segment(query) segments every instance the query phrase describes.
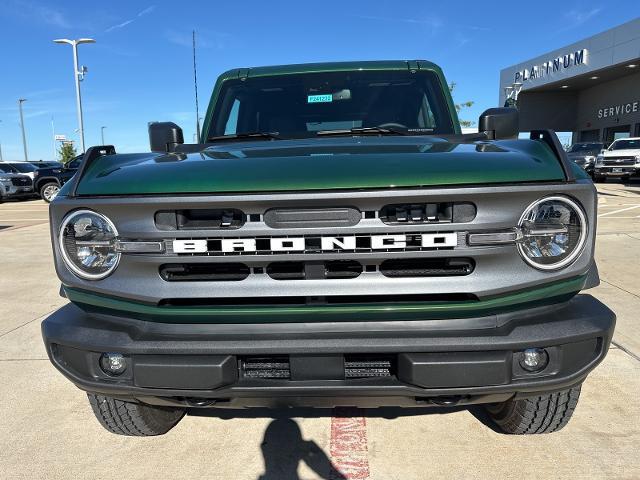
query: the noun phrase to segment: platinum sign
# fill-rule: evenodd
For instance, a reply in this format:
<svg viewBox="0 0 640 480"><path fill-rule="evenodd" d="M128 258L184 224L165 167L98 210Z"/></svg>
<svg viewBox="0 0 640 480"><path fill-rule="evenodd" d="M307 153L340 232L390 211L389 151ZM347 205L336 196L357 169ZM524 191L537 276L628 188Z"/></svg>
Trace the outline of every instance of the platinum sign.
<svg viewBox="0 0 640 480"><path fill-rule="evenodd" d="M588 51L587 49L581 49L574 52L559 56L553 59L548 60L538 65L533 65L515 73L514 82L520 82L531 81L540 78L586 63Z"/></svg>

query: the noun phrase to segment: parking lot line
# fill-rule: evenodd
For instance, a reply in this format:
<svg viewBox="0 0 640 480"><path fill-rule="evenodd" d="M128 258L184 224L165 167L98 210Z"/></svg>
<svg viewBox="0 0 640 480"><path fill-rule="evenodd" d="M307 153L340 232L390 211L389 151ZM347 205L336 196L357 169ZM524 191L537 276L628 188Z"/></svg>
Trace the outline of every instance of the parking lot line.
<svg viewBox="0 0 640 480"><path fill-rule="evenodd" d="M640 206L640 204L636 205L621 209L601 214L598 215L599 218L602 217L619 213L637 208L639 208Z"/></svg>

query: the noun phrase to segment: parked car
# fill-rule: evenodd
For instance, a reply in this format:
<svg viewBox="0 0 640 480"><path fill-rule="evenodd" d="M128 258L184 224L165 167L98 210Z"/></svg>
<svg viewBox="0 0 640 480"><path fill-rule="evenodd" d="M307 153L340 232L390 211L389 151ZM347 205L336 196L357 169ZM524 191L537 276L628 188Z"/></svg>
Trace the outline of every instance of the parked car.
<svg viewBox="0 0 640 480"><path fill-rule="evenodd" d="M604 181L608 178L620 178L624 181L628 181L631 177L640 177L640 137L615 140L609 147L601 152L597 157L594 172L594 181Z"/></svg>
<svg viewBox="0 0 640 480"><path fill-rule="evenodd" d="M0 202L7 199L14 198L33 196L33 182L29 176L21 173L8 163L0 163Z"/></svg>
<svg viewBox="0 0 640 480"><path fill-rule="evenodd" d="M65 165L58 167L50 167L37 169L35 173L34 189L40 196L44 200L48 203L52 201L57 195L60 189L67 181L73 177L82 162L83 155L79 155Z"/></svg>
<svg viewBox="0 0 640 480"><path fill-rule="evenodd" d="M604 144L600 142L584 142L578 143L572 145L567 152L568 158L573 161L585 170L589 175L593 176L594 168L597 156L604 147Z"/></svg>
<svg viewBox="0 0 640 480"><path fill-rule="evenodd" d="M35 178L35 172L39 169L29 162L4 162L11 166L20 173L29 176L33 182Z"/></svg>

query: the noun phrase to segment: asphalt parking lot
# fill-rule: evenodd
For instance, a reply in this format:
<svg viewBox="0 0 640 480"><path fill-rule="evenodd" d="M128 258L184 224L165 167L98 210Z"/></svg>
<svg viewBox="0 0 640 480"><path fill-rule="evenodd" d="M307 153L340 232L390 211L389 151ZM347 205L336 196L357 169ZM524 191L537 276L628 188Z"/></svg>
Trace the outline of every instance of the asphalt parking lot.
<svg viewBox="0 0 640 480"><path fill-rule="evenodd" d="M478 411L465 409L408 411L399 417L396 410L270 411L241 411L237 418L227 418L224 411L199 415L194 411L165 436L152 438L127 438L106 433L94 418L84 394L62 377L48 362L40 337L40 320L66 301L58 296L58 281L52 265L46 204L41 200L1 203L0 209L0 478L132 478L291 479L341 478L360 479L493 478L640 478L640 459L636 451L640 445L640 280L640 183L630 186L612 182L599 186L599 206L597 256L602 284L591 292L615 310L619 320L608 359L586 380L578 407L568 427L556 434L524 437L502 435L489 428ZM331 464L345 475L338 475Z"/></svg>

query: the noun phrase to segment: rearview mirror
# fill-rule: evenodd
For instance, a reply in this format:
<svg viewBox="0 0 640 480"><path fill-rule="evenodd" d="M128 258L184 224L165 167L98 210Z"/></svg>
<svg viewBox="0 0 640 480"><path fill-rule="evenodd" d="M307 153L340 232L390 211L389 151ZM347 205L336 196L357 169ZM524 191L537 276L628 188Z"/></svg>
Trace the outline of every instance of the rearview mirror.
<svg viewBox="0 0 640 480"><path fill-rule="evenodd" d="M510 139L514 139L518 137L519 131L519 124L518 111L516 108L505 107L501 108L491 108L482 113L479 119L479 132L484 132L489 140Z"/></svg>
<svg viewBox="0 0 640 480"><path fill-rule="evenodd" d="M171 152L175 150L177 145L184 143L183 132L179 126L172 122L153 122L148 125L150 148L151 152Z"/></svg>

